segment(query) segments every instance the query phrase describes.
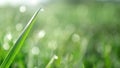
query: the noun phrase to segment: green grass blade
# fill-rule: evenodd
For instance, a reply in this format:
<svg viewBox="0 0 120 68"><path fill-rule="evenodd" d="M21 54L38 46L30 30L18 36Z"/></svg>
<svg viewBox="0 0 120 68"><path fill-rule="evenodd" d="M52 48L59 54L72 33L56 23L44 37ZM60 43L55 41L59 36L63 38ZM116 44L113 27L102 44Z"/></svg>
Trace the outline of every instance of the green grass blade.
<svg viewBox="0 0 120 68"><path fill-rule="evenodd" d="M0 67L1 68L9 68L9 67L13 61L15 57L20 50L23 45L23 44L29 33L33 25L37 15L39 13L40 9L37 11L36 11L28 23L25 27L23 31L16 42L10 50L8 54L2 63Z"/></svg>

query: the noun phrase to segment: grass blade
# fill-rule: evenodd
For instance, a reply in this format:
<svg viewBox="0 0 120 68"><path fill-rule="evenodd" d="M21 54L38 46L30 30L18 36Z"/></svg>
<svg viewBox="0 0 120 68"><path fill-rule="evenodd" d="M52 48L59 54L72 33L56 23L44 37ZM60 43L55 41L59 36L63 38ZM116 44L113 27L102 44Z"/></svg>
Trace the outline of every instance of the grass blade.
<svg viewBox="0 0 120 68"><path fill-rule="evenodd" d="M40 9L37 11L36 11L28 23L25 27L23 31L16 42L10 50L6 57L2 63L0 67L1 68L9 68L9 67L13 61L15 57L20 50L23 45L23 44L29 33L33 25L37 15L39 13Z"/></svg>

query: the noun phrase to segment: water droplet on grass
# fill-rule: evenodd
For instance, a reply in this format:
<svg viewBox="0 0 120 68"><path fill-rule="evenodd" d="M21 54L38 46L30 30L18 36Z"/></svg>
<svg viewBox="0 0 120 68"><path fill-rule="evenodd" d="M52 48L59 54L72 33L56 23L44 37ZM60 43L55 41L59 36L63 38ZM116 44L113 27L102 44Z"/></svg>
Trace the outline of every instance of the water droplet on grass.
<svg viewBox="0 0 120 68"><path fill-rule="evenodd" d="M33 55L38 55L40 50L39 49L38 47L33 47L31 51Z"/></svg>
<svg viewBox="0 0 120 68"><path fill-rule="evenodd" d="M22 13L26 11L26 7L24 6L20 6L19 11Z"/></svg>
<svg viewBox="0 0 120 68"><path fill-rule="evenodd" d="M42 8L39 10L43 12L45 10Z"/></svg>
<svg viewBox="0 0 120 68"><path fill-rule="evenodd" d="M7 36L8 40L11 40L12 39L12 35L9 33Z"/></svg>
<svg viewBox="0 0 120 68"><path fill-rule="evenodd" d="M56 55L54 55L54 59L58 59L58 56Z"/></svg>
<svg viewBox="0 0 120 68"><path fill-rule="evenodd" d="M39 38L43 38L45 36L46 32L44 30L40 30L42 31L39 31L38 36Z"/></svg>
<svg viewBox="0 0 120 68"><path fill-rule="evenodd" d="M12 36L11 33L8 33L4 38L4 42L8 42L8 41L12 40Z"/></svg>
<svg viewBox="0 0 120 68"><path fill-rule="evenodd" d="M4 43L3 46L3 47L5 50L9 50L10 47L8 43Z"/></svg>
<svg viewBox="0 0 120 68"><path fill-rule="evenodd" d="M16 29L17 31L21 31L23 27L23 25L19 23L19 24L16 25Z"/></svg>

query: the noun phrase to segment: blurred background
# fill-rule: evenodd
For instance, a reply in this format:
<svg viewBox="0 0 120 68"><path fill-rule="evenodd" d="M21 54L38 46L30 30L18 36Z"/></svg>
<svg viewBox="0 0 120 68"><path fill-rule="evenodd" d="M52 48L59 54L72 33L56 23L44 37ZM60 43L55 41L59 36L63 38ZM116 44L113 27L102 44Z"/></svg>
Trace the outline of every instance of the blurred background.
<svg viewBox="0 0 120 68"><path fill-rule="evenodd" d="M41 11L37 17L36 23L35 23L33 28L29 36L25 42L21 50L10 67L11 68L120 68L120 37L120 7L119 0L0 0L0 65L11 47L15 42L19 36L25 26L31 17L37 9L41 7Z"/></svg>

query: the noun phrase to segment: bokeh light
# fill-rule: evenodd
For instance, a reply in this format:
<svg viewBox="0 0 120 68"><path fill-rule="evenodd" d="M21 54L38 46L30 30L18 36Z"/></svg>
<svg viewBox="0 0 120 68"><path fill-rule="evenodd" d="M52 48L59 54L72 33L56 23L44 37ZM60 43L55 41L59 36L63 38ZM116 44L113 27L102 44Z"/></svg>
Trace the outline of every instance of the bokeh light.
<svg viewBox="0 0 120 68"><path fill-rule="evenodd" d="M119 1L111 0L84 0L86 1L80 0L0 0L0 64L3 64L2 63L10 49L13 46L23 30L25 26L34 13L34 12L40 8L41 8L39 13L37 16L36 20L34 20L34 23L30 33L27 38L24 42L23 47L21 47L20 51L15 58L13 63L10 66L10 68L91 68L120 68L120 60L119 62L120 57L119 52L120 54L120 28L119 30L120 24L120 14L119 12L120 8Z"/></svg>
<svg viewBox="0 0 120 68"><path fill-rule="evenodd" d="M20 23L19 22L16 26L16 30L19 31L21 31L23 29L23 25Z"/></svg>
<svg viewBox="0 0 120 68"><path fill-rule="evenodd" d="M46 34L47 33L43 30L40 30L38 34L38 38L41 38L39 39L43 38Z"/></svg>
<svg viewBox="0 0 120 68"><path fill-rule="evenodd" d="M39 48L35 46L36 47L33 47L31 51L33 55L38 55L40 50L39 49Z"/></svg>
<svg viewBox="0 0 120 68"><path fill-rule="evenodd" d="M19 12L23 12L22 13L26 11L26 7L24 6L20 6L19 10L21 11Z"/></svg>

